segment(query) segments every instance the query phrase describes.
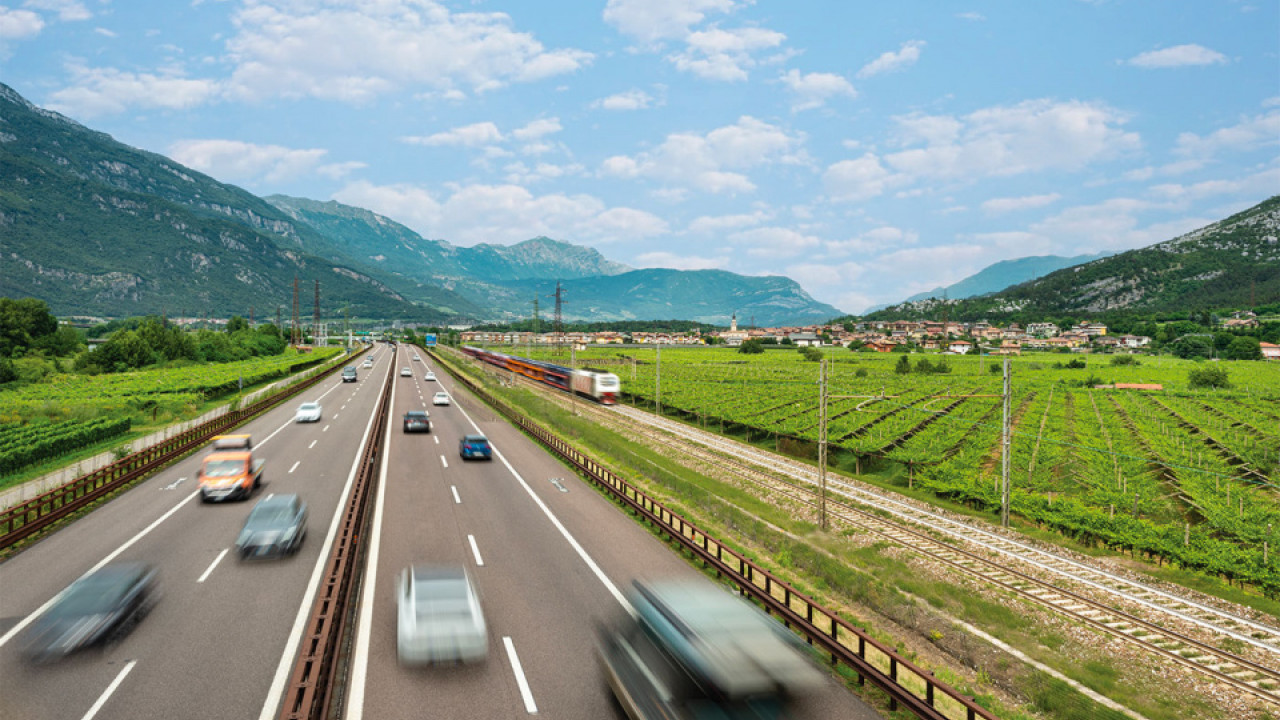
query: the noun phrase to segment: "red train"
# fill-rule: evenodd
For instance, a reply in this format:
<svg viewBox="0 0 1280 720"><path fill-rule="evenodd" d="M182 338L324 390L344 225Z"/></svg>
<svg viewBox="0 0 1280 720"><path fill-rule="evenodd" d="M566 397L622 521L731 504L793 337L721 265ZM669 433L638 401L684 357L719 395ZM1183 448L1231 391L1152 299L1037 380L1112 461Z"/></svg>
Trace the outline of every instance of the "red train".
<svg viewBox="0 0 1280 720"><path fill-rule="evenodd" d="M606 405L616 404L621 382L615 374L590 370L569 368L551 363L523 358L465 345L461 349L463 353L495 366L517 373L567 392L574 392Z"/></svg>

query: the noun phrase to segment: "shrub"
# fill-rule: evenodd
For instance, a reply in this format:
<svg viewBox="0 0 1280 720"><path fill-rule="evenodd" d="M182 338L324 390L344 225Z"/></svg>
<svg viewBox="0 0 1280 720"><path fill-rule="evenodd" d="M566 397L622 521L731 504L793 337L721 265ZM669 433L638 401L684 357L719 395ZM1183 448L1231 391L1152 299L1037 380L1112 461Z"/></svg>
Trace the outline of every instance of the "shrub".
<svg viewBox="0 0 1280 720"><path fill-rule="evenodd" d="M762 341L754 339L743 341L743 343L739 346L738 352L744 354L761 354L765 352Z"/></svg>
<svg viewBox="0 0 1280 720"><path fill-rule="evenodd" d="M1220 366L1205 366L1191 369L1188 374L1188 386L1195 389L1201 388L1214 389L1220 388L1224 389L1231 387L1226 369Z"/></svg>
<svg viewBox="0 0 1280 720"><path fill-rule="evenodd" d="M1110 364L1114 366L1140 366L1141 364L1139 360L1133 355L1119 355L1111 357Z"/></svg>

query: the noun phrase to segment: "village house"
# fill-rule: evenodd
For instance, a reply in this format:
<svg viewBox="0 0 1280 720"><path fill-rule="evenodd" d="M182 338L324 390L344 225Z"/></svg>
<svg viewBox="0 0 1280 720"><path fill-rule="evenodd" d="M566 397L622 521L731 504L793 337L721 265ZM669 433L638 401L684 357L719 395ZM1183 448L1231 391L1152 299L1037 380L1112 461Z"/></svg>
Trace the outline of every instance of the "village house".
<svg viewBox="0 0 1280 720"><path fill-rule="evenodd" d="M1026 329L1027 334L1040 338L1048 338L1057 336L1059 332L1059 328L1056 324L1047 322L1029 323Z"/></svg>
<svg viewBox="0 0 1280 720"><path fill-rule="evenodd" d="M1280 360L1280 345L1279 345L1264 342L1259 344L1262 355L1267 360Z"/></svg>
<svg viewBox="0 0 1280 720"><path fill-rule="evenodd" d="M948 351L957 354L967 354L972 350L973 344L964 340L953 340L948 346Z"/></svg>
<svg viewBox="0 0 1280 720"><path fill-rule="evenodd" d="M817 347L822 345L821 339L815 334L808 332L791 333L787 336L794 344L800 347Z"/></svg>
<svg viewBox="0 0 1280 720"><path fill-rule="evenodd" d="M1099 323L1081 323L1072 328L1072 332L1078 334L1088 337L1098 337L1107 335L1107 325Z"/></svg>

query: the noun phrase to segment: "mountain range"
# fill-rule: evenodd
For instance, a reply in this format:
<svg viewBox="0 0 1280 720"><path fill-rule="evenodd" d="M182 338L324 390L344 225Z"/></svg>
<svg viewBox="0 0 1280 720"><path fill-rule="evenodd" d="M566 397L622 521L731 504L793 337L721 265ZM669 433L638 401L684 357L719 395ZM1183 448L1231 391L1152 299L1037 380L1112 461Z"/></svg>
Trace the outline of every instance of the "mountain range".
<svg viewBox="0 0 1280 720"><path fill-rule="evenodd" d="M903 303L873 313L876 319L937 317L944 311L955 320L1038 318L1068 315L1087 316L1119 311L1166 312L1252 307L1280 302L1280 196L1274 196L1253 207L1189 233L1143 248L1131 250L1066 268L992 294L960 300L933 299Z"/></svg>
<svg viewBox="0 0 1280 720"><path fill-rule="evenodd" d="M997 262L949 286L942 286L912 296L901 302L907 303L923 301L932 298L961 299L994 293L1061 269L1081 264L1113 254L1108 252L1070 257L1054 256L1032 256ZM867 314L890 306L882 305L868 309Z"/></svg>
<svg viewBox="0 0 1280 720"><path fill-rule="evenodd" d="M296 283L302 314L311 316L314 283L320 282L323 317L352 316L423 323L462 323L510 320L531 316L535 297L547 308L558 280L566 287L563 316L569 320L678 319L725 325L734 312L768 326L822 321L842 314L837 308L815 301L796 282L784 277L749 277L721 271L636 270L606 259L594 249L540 237L513 245L455 246L443 240L429 240L377 213L337 203L277 196L264 199L186 167L166 157L127 146L59 114L37 107L0 83L0 296L41 298L58 314L122 316L156 313L187 315L268 314L292 307Z"/></svg>

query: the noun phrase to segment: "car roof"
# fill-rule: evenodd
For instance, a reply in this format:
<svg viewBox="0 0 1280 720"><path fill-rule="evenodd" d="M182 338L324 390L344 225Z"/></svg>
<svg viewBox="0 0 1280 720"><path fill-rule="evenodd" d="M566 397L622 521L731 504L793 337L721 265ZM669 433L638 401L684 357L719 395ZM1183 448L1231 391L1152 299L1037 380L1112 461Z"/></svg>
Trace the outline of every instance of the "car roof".
<svg viewBox="0 0 1280 720"><path fill-rule="evenodd" d="M254 509L261 508L268 508L278 506L285 506L298 501L299 497L297 494L273 494L259 501Z"/></svg>
<svg viewBox="0 0 1280 720"><path fill-rule="evenodd" d="M429 413L424 410L410 410L405 413L406 417L412 416L416 417L420 416L424 417L428 417Z"/></svg>

